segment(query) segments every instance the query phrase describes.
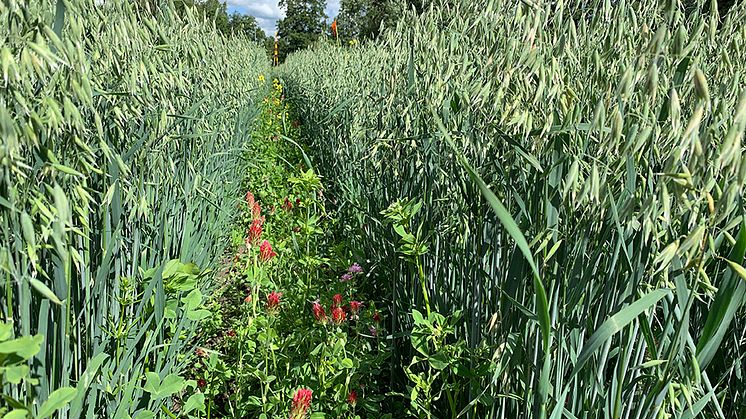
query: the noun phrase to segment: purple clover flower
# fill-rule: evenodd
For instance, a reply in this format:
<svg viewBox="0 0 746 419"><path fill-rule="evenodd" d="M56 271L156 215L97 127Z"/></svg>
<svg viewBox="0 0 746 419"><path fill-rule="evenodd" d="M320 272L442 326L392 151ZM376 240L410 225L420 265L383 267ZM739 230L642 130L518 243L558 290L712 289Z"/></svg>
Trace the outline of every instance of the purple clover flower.
<svg viewBox="0 0 746 419"><path fill-rule="evenodd" d="M348 272L352 274L358 274L363 273L363 270L361 266L357 263L353 263L348 269Z"/></svg>
<svg viewBox="0 0 746 419"><path fill-rule="evenodd" d="M342 275L340 279L341 282L346 282L351 280L352 278L352 274L348 273L346 273Z"/></svg>

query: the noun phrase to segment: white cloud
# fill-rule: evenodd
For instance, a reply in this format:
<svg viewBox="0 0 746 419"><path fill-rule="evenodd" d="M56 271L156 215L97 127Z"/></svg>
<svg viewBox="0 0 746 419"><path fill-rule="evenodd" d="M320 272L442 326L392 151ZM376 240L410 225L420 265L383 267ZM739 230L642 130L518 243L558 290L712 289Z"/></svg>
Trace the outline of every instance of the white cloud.
<svg viewBox="0 0 746 419"><path fill-rule="evenodd" d="M250 15L255 17L260 27L264 30L266 34L272 36L276 31L276 22L285 16L285 12L278 6L279 0L226 0L230 12L234 11ZM328 0L325 11L330 21L339 13L339 0Z"/></svg>

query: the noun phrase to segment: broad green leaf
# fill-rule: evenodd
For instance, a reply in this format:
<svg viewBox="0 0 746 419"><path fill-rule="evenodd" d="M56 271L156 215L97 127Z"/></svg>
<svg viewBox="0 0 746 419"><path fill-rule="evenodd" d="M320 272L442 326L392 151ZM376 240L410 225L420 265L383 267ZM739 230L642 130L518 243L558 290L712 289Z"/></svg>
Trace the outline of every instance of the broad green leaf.
<svg viewBox="0 0 746 419"><path fill-rule="evenodd" d="M50 417L58 410L64 407L75 397L77 390L71 387L64 387L56 390L50 394L48 398L41 406L36 417L40 419Z"/></svg>
<svg viewBox="0 0 746 419"><path fill-rule="evenodd" d="M201 412L205 410L206 406L205 405L205 395L202 393L195 393L189 397L184 405L183 410L186 414L195 410L196 410Z"/></svg>

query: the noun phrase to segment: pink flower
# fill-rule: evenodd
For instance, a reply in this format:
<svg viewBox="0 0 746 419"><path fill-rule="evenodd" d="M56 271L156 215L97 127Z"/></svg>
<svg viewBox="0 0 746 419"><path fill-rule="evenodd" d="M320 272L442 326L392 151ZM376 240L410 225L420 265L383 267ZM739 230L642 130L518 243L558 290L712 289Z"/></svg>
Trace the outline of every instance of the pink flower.
<svg viewBox="0 0 746 419"><path fill-rule="evenodd" d="M378 336L378 332L375 326L370 326L369 330L370 334L374 337L376 337Z"/></svg>
<svg viewBox="0 0 746 419"><path fill-rule="evenodd" d="M333 320L335 324L339 325L343 323L346 319L346 313L343 308L338 306L338 307L333 308L332 313L332 320Z"/></svg>
<svg viewBox="0 0 746 419"><path fill-rule="evenodd" d="M269 260L278 255L273 251L271 244L266 240L265 241L264 239L260 245L260 259L265 262L269 261Z"/></svg>
<svg viewBox="0 0 746 419"><path fill-rule="evenodd" d="M252 208L254 206L255 200L253 193L249 191L247 191L245 198L249 208Z"/></svg>
<svg viewBox="0 0 746 419"><path fill-rule="evenodd" d="M252 213L252 217L255 219L259 218L261 215L261 208L258 202L254 202L251 209Z"/></svg>
<svg viewBox="0 0 746 419"><path fill-rule="evenodd" d="M346 273L342 275L340 279L341 282L345 282L349 281L353 278L352 274L348 273Z"/></svg>
<svg viewBox="0 0 746 419"><path fill-rule="evenodd" d="M312 400L312 390L305 388L299 388L293 397L290 413L290 419L300 419L305 417L307 413L310 409Z"/></svg>
<svg viewBox="0 0 746 419"><path fill-rule="evenodd" d="M343 297L338 293L339 294L335 294L332 299L333 300L332 307L338 307L342 305L342 301Z"/></svg>
<svg viewBox="0 0 746 419"><path fill-rule="evenodd" d="M267 295L267 301L266 306L268 311L272 313L277 311L279 309L280 301L282 294L275 291L274 291Z"/></svg>
<svg viewBox="0 0 746 419"><path fill-rule="evenodd" d="M355 390L351 390L347 398L347 402L354 407L356 406L357 402L357 394Z"/></svg>
<svg viewBox="0 0 746 419"><path fill-rule="evenodd" d="M325 310L318 301L314 301L312 305L312 309L315 320L316 320L323 323L327 321Z"/></svg>
<svg viewBox="0 0 746 419"><path fill-rule="evenodd" d="M348 268L348 272L352 274L358 274L363 273L363 269L361 267L358 263L354 263Z"/></svg>

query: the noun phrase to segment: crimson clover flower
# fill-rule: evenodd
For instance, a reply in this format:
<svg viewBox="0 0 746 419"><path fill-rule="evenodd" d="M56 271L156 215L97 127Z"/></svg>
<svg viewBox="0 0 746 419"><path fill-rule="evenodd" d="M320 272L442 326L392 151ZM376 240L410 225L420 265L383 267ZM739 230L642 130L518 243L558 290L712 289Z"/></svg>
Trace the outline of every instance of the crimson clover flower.
<svg viewBox="0 0 746 419"><path fill-rule="evenodd" d="M315 320L316 320L322 323L325 323L327 319L324 307L317 301L316 301L312 303L312 309Z"/></svg>
<svg viewBox="0 0 746 419"><path fill-rule="evenodd" d="M362 306L362 302L353 300L349 302L350 310L351 314L356 317L359 311Z"/></svg>
<svg viewBox="0 0 746 419"><path fill-rule="evenodd" d="M355 390L351 390L349 394L348 393L347 401L351 406L355 407L357 403L357 394Z"/></svg>
<svg viewBox="0 0 746 419"><path fill-rule="evenodd" d="M263 227L264 217L258 217L252 221L252 223L249 229L248 240L247 238L248 244L256 244L260 238L263 231Z"/></svg>
<svg viewBox="0 0 746 419"><path fill-rule="evenodd" d="M276 312L279 308L281 298L282 294L274 291L267 295L267 300L266 304L267 310L271 313Z"/></svg>
<svg viewBox="0 0 746 419"><path fill-rule="evenodd" d="M336 306L338 307L333 308L332 313L332 320L333 320L335 324L339 325L343 323L346 319L346 313L342 307Z"/></svg>
<svg viewBox="0 0 746 419"><path fill-rule="evenodd" d="M263 240L261 244L260 245L260 259L265 262L269 261L271 259L276 256L277 256L277 253L273 251L271 244L266 240Z"/></svg>
<svg viewBox="0 0 746 419"><path fill-rule="evenodd" d="M310 409L312 400L312 390L305 388L299 388L296 392L293 398L291 405L290 415L290 419L301 419L305 417L307 413Z"/></svg>

